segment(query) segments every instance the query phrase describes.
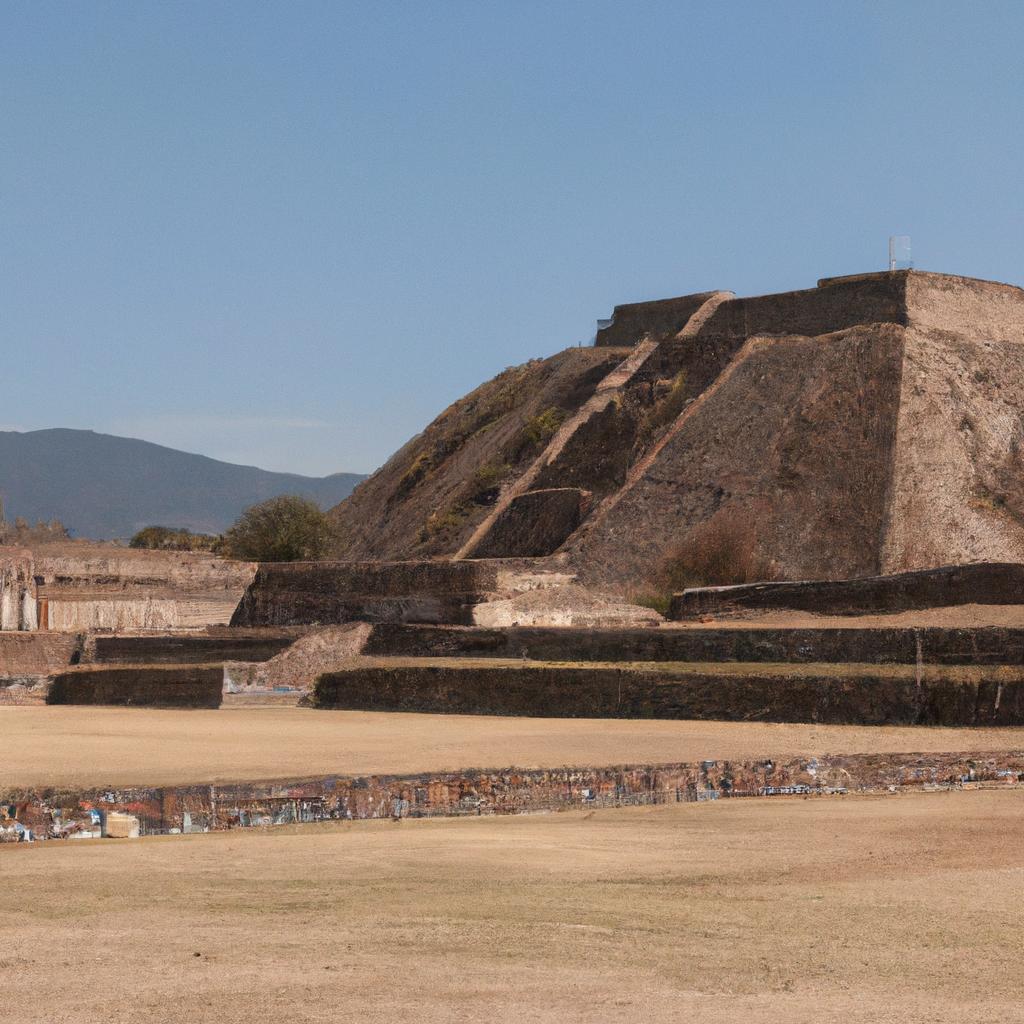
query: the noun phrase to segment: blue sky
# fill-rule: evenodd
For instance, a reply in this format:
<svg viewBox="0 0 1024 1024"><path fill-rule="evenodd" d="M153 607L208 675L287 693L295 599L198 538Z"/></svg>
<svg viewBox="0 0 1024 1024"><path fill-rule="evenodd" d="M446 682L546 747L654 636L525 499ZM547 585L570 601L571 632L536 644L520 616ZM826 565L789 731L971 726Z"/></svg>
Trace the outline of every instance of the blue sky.
<svg viewBox="0 0 1024 1024"><path fill-rule="evenodd" d="M586 340L614 304L717 288L748 294L811 286L818 277L884 268L889 234L911 234L916 266L1024 284L1024 4L923 2L541 3L0 2L0 276L1 428L82 427L139 437L237 462L313 474L371 470L453 400L502 368Z"/></svg>

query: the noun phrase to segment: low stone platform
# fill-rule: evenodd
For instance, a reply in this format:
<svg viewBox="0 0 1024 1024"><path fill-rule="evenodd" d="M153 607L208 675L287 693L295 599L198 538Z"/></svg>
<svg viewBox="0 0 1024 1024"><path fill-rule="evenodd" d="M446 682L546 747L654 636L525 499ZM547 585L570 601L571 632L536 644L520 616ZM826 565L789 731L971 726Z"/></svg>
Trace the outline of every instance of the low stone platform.
<svg viewBox="0 0 1024 1024"><path fill-rule="evenodd" d="M516 593L573 579L573 574L553 569L537 560L509 558L456 561L431 560L386 562L262 563L231 618L231 626L287 626L317 624L338 624L355 620L377 622L473 623L473 607L497 594Z"/></svg>
<svg viewBox="0 0 1024 1024"><path fill-rule="evenodd" d="M366 710L600 718L649 718L882 725L887 724L968 726L1024 724L1024 666L937 666L838 664L714 663L568 663L453 659L390 659L323 674L317 679L312 698L314 707Z"/></svg>
<svg viewBox="0 0 1024 1024"><path fill-rule="evenodd" d="M1024 565L1016 563L978 562L888 575L837 580L804 580L693 588L674 595L670 603L669 618L675 620L693 619L701 616L783 609L805 611L823 615L853 615L925 609L969 604L988 605L1024 605Z"/></svg>
<svg viewBox="0 0 1024 1024"><path fill-rule="evenodd" d="M516 627L496 628L418 625L386 623L373 625L362 651L372 656L511 658L548 661L714 661L819 663L824 662L901 663L998 665L1024 663L1024 627L988 626L960 627L788 627L751 625L723 628L710 626L639 628Z"/></svg>
<svg viewBox="0 0 1024 1024"><path fill-rule="evenodd" d="M102 664L199 664L223 661L264 662L286 650L305 631L301 628L255 629L225 628L220 630L190 633L169 633L158 635L98 635L86 641L83 662Z"/></svg>
<svg viewBox="0 0 1024 1024"><path fill-rule="evenodd" d="M237 828L335 820L516 814L789 795L818 795L991 786L1006 788L1024 783L1024 751L1019 752L930 755L855 755L800 758L779 762L766 758L744 762L701 761L697 763L542 769L466 770L452 773L287 779L236 785L78 790L0 789L0 806L17 808L17 822L37 839L70 837L80 830L94 837L97 815L130 814L139 820L140 834L195 833ZM0 842L18 839L0 823Z"/></svg>
<svg viewBox="0 0 1024 1024"><path fill-rule="evenodd" d="M222 666L190 665L181 666L143 665L129 667L83 666L53 675L46 699L48 705L102 705L180 708L218 708L222 700L223 670Z"/></svg>

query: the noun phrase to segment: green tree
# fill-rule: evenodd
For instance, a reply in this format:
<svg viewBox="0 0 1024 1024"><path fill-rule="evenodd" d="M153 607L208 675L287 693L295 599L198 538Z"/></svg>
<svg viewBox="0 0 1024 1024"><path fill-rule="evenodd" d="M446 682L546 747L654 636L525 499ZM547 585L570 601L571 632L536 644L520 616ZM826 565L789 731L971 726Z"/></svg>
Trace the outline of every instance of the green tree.
<svg viewBox="0 0 1024 1024"><path fill-rule="evenodd" d="M285 495L270 499L247 509L224 535L222 553L229 557L257 561L308 561L320 559L325 551L329 534L327 518L316 503L298 496Z"/></svg>

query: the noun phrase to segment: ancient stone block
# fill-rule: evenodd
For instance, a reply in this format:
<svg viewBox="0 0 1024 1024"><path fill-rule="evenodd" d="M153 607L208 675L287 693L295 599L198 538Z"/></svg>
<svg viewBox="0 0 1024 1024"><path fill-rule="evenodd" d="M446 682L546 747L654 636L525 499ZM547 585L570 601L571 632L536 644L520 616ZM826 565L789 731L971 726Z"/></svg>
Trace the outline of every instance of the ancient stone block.
<svg viewBox="0 0 1024 1024"><path fill-rule="evenodd" d="M82 667L53 675L47 700L48 704L71 704L194 708L218 708L222 700L223 670L221 666L186 665L182 666Z"/></svg>

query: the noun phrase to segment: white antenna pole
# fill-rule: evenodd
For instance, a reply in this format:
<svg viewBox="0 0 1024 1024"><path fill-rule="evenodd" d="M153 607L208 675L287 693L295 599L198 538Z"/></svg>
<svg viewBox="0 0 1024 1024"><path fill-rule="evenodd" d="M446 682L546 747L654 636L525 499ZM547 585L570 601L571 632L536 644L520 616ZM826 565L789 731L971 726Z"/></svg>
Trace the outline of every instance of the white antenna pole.
<svg viewBox="0 0 1024 1024"><path fill-rule="evenodd" d="M913 263L911 257L911 243L910 236L905 235L889 236L889 270L893 271L913 268Z"/></svg>

